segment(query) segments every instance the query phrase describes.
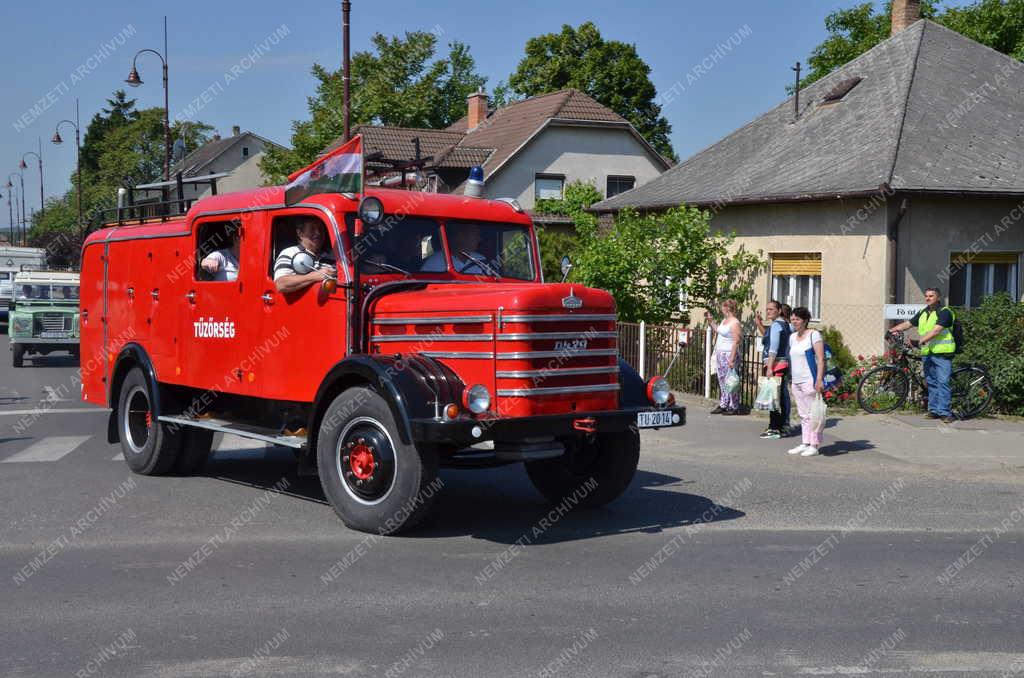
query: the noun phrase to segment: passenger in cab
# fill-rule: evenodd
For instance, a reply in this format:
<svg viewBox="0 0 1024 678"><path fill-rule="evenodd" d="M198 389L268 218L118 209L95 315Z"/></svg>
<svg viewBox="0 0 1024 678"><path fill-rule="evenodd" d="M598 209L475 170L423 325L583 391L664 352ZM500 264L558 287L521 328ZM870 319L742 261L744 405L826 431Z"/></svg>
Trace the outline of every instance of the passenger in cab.
<svg viewBox="0 0 1024 678"><path fill-rule="evenodd" d="M213 281L237 281L239 266L239 258L240 236L236 227L229 225L228 236L232 239L229 247L214 251L202 260L201 265L204 271L211 275Z"/></svg>
<svg viewBox="0 0 1024 678"><path fill-rule="evenodd" d="M296 228L297 245L285 248L276 258L273 275L276 287L280 293L290 293L300 291L312 285L337 276L334 257L331 251L329 239L321 222L313 217L304 217ZM295 256L303 252L307 253L314 259L313 270L305 274L297 274L292 263Z"/></svg>
<svg viewBox="0 0 1024 678"><path fill-rule="evenodd" d="M485 270L489 264L483 255L477 251L481 241L479 227L474 224L449 224L446 229L448 235L454 272L469 274L489 274L492 272ZM446 270L446 264L443 250L438 250L425 260L420 270L424 272L442 272Z"/></svg>

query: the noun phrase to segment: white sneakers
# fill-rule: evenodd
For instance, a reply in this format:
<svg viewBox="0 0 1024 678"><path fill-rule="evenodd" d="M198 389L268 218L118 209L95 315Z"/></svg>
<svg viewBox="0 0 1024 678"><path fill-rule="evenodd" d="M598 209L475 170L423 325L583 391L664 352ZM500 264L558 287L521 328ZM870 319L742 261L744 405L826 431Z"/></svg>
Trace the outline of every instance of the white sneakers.
<svg viewBox="0 0 1024 678"><path fill-rule="evenodd" d="M805 444L801 444L787 451L789 455L795 455L803 453L809 446Z"/></svg>
<svg viewBox="0 0 1024 678"><path fill-rule="evenodd" d="M805 444L802 444L787 451L787 453L791 455L798 455L805 457L815 456L819 454L819 450L813 446Z"/></svg>

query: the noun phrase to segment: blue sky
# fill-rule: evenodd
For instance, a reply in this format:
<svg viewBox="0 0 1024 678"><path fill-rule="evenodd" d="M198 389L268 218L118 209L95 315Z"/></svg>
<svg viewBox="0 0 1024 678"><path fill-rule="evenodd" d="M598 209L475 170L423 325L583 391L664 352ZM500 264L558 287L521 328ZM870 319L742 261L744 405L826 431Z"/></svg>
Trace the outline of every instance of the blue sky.
<svg viewBox="0 0 1024 678"><path fill-rule="evenodd" d="M99 0L7 2L2 10L0 129L0 176L16 170L22 153L36 150L37 137L42 137L47 197L65 191L74 165L74 143L57 146L48 143L58 120L74 117L74 97L80 98L83 129L115 89L122 86L136 50L162 47L162 17L168 12L171 112L182 111L208 91L196 117L215 126L224 135L235 124L287 145L292 120L306 116L306 99L315 89L309 66L316 61L333 68L340 64L340 2L331 0L292 0L288 3L242 0L156 2ZM671 93L663 112L673 127L672 142L682 159L725 135L785 98L784 87L792 81L791 67L825 37L824 17L835 8L853 5L857 0L742 0L712 3L690 0L627 2L579 0L492 2L460 0L353 0L353 50L367 49L372 32L395 34L415 30L434 30L443 39L467 42L490 88L514 70L528 37L592 20L606 38L636 44L639 54L651 66L653 82L661 93ZM129 92L141 107L162 105L159 58L148 54L139 57L139 70L146 84ZM25 176L28 207L38 207L37 174L32 156ZM732 37L734 47L702 74L699 65ZM61 133L70 143L74 132L65 125ZM737 31L750 34L737 40Z"/></svg>

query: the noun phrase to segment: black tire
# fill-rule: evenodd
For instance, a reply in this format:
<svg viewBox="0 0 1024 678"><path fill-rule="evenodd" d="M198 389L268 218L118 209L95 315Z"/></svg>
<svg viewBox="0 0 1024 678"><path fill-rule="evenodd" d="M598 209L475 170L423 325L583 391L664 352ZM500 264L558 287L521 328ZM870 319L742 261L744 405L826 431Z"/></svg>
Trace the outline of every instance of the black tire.
<svg viewBox="0 0 1024 678"><path fill-rule="evenodd" d="M888 365L883 365L874 368L867 372L861 379L857 388L857 399L860 406L866 411L874 414L891 412L903 406L906 402L910 392L910 376L899 367Z"/></svg>
<svg viewBox="0 0 1024 678"><path fill-rule="evenodd" d="M135 472L144 475L164 475L173 468L179 456L183 434L181 428L158 422L152 408L153 396L141 368L135 367L130 370L123 381L119 395L117 419L120 442L127 465Z"/></svg>
<svg viewBox="0 0 1024 678"><path fill-rule="evenodd" d="M182 438L181 449L174 467L175 473L182 475L193 475L199 472L205 465L209 458L212 448L214 432L210 430L193 427L188 427L181 431Z"/></svg>
<svg viewBox="0 0 1024 678"><path fill-rule="evenodd" d="M950 384L953 412L958 419L967 419L979 416L985 413L990 405L994 394L994 387L987 371L980 367L974 366L967 366L954 369L951 375Z"/></svg>
<svg viewBox="0 0 1024 678"><path fill-rule="evenodd" d="M559 503L569 498L574 499L574 505L590 508L602 506L616 499L627 489L635 474L639 460L640 442L639 434L635 429L621 433L598 435L591 443L580 437L566 440L566 453L559 457L525 463L526 473L538 491L551 502Z"/></svg>
<svg viewBox="0 0 1024 678"><path fill-rule="evenodd" d="M15 345L12 349L12 363L14 368L23 368L23 360L25 352L25 347L20 345Z"/></svg>
<svg viewBox="0 0 1024 678"><path fill-rule="evenodd" d="M388 403L375 391L367 387L354 387L339 394L327 409L319 427L317 449L318 472L325 495L343 522L352 529L381 534L391 534L412 528L427 514L437 491L437 456L432 448L417 449L415 445L403 443Z"/></svg>

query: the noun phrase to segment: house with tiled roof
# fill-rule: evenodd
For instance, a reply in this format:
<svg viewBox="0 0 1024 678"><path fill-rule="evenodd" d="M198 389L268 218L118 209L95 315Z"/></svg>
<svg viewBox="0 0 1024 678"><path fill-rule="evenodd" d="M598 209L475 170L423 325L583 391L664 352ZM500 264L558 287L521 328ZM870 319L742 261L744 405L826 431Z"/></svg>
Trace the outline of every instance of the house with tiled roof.
<svg viewBox="0 0 1024 678"><path fill-rule="evenodd" d="M480 91L467 98L467 115L444 130L365 125L355 126L352 134L361 134L369 167L381 170L380 181L392 183L415 183L420 188L452 193L463 190L470 168L481 165L485 174L485 197L514 197L526 209L531 211L537 198L562 198L565 185L576 180L591 181L606 198L647 183L667 169L671 164L653 149L628 121L577 89L565 89L490 109L487 95ZM426 160L418 171L388 172L383 170L418 158ZM325 151L331 150L341 143L340 138Z"/></svg>
<svg viewBox="0 0 1024 678"><path fill-rule="evenodd" d="M893 36L757 118L643 186L593 205L596 212L608 216L627 206L651 213L685 203L710 209L713 229L737 234L736 245L764 252L770 266L756 284L760 304L771 298L807 307L821 324L838 326L855 352L878 352L888 319L909 305L922 303L925 289L937 286L952 305L974 307L986 296L1001 291L1021 299L1024 243L1024 64L928 20L899 23L917 4L908 0L895 0Z"/></svg>

